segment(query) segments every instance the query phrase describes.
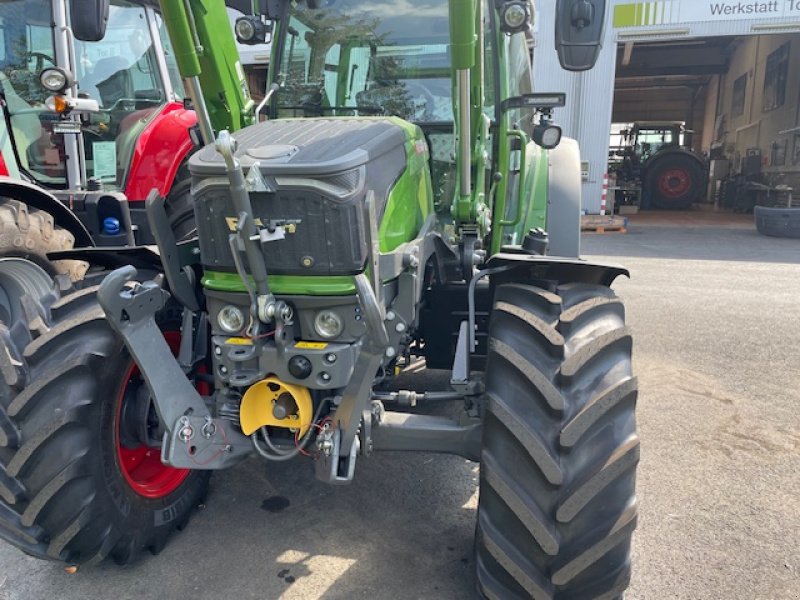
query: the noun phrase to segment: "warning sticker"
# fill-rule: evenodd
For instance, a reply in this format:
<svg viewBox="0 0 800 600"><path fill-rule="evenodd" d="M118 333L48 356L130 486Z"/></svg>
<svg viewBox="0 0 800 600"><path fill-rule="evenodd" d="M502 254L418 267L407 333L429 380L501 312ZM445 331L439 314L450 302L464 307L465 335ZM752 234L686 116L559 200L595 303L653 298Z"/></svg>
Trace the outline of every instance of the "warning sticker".
<svg viewBox="0 0 800 600"><path fill-rule="evenodd" d="M103 180L109 179L113 180L116 179L117 158L116 149L116 143L112 141L110 142L95 142L92 144L93 158L93 171L94 177Z"/></svg>
<svg viewBox="0 0 800 600"><path fill-rule="evenodd" d="M328 343L320 342L310 342L302 341L295 344L295 348L299 349L320 350L325 349L328 345Z"/></svg>

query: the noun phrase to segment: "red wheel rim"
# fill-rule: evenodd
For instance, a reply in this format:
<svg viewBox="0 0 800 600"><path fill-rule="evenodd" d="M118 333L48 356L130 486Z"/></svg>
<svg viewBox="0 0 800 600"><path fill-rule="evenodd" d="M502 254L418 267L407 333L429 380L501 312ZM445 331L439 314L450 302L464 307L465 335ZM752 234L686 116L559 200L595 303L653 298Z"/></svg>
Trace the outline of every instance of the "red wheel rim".
<svg viewBox="0 0 800 600"><path fill-rule="evenodd" d="M692 187L692 178L689 172L683 169L671 169L663 173L659 179L659 189L662 195L671 198L677 198L686 195Z"/></svg>
<svg viewBox="0 0 800 600"><path fill-rule="evenodd" d="M130 488L142 497L153 499L158 499L167 496L179 488L189 475L191 471L187 469L178 469L165 465L161 461L161 451L159 447L153 447L143 444L137 447L131 448L122 445L120 425L123 405L126 392L131 385L143 385L138 367L133 362L125 375L125 382L117 399L116 412L116 447L121 471ZM181 336L179 331L166 331L163 335L175 355L179 349Z"/></svg>

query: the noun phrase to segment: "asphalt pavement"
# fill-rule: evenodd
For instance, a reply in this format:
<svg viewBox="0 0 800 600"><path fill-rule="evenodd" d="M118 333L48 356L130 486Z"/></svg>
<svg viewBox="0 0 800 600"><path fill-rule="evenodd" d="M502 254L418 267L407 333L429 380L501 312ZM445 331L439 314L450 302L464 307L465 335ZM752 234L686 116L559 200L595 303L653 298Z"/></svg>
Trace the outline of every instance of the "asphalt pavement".
<svg viewBox="0 0 800 600"><path fill-rule="evenodd" d="M589 235L584 238L585 255L627 265L633 277L614 286L626 302L635 337L635 366L640 379L639 422L643 453L638 475L640 520L634 543L634 576L627 600L798 600L800 592L800 241L764 238L748 227L662 226L633 224L628 234ZM161 554L123 568L108 564L69 575L59 566L35 560L0 542L0 600L279 599L457 599L474 597L472 546L477 500L477 467L459 458L419 454L382 454L359 462L354 485L335 489L316 482L310 463L266 464L253 458L236 469L214 475L207 505ZM447 382L442 373L424 373L416 382L441 387Z"/></svg>

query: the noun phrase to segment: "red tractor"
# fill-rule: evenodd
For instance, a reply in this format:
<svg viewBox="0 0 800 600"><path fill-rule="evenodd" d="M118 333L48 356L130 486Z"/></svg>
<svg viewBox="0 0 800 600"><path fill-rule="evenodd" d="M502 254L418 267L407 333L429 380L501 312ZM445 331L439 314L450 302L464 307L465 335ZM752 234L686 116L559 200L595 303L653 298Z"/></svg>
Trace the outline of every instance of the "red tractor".
<svg viewBox="0 0 800 600"><path fill-rule="evenodd" d="M19 257L33 262L49 274L66 273L74 280L82 276L87 264L77 260L48 260L47 253L92 246L128 246L154 243L144 213L144 199L153 188L167 198L167 208L175 235L180 239L194 229L186 159L203 141L194 111L184 103L184 83L193 84L193 79L182 80L157 2L112 0L107 10L94 0L11 0L0 4L0 107L3 116L0 129L0 176L0 257ZM230 81L213 81L209 88L222 92L207 100L211 112L227 118L223 126L232 130L252 112L252 100L245 106L237 106L246 87L241 67L206 71L227 74ZM239 94L225 93L235 84Z"/></svg>

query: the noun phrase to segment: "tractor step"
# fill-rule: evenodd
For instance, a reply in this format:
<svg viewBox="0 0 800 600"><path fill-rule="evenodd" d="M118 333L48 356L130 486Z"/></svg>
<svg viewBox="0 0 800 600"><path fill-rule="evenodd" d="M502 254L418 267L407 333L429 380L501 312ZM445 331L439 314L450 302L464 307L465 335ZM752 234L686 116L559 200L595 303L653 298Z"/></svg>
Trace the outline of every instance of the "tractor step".
<svg viewBox="0 0 800 600"><path fill-rule="evenodd" d="M617 216L587 215L581 216L581 232L605 233L609 232L618 233L627 233L628 221L627 217Z"/></svg>

